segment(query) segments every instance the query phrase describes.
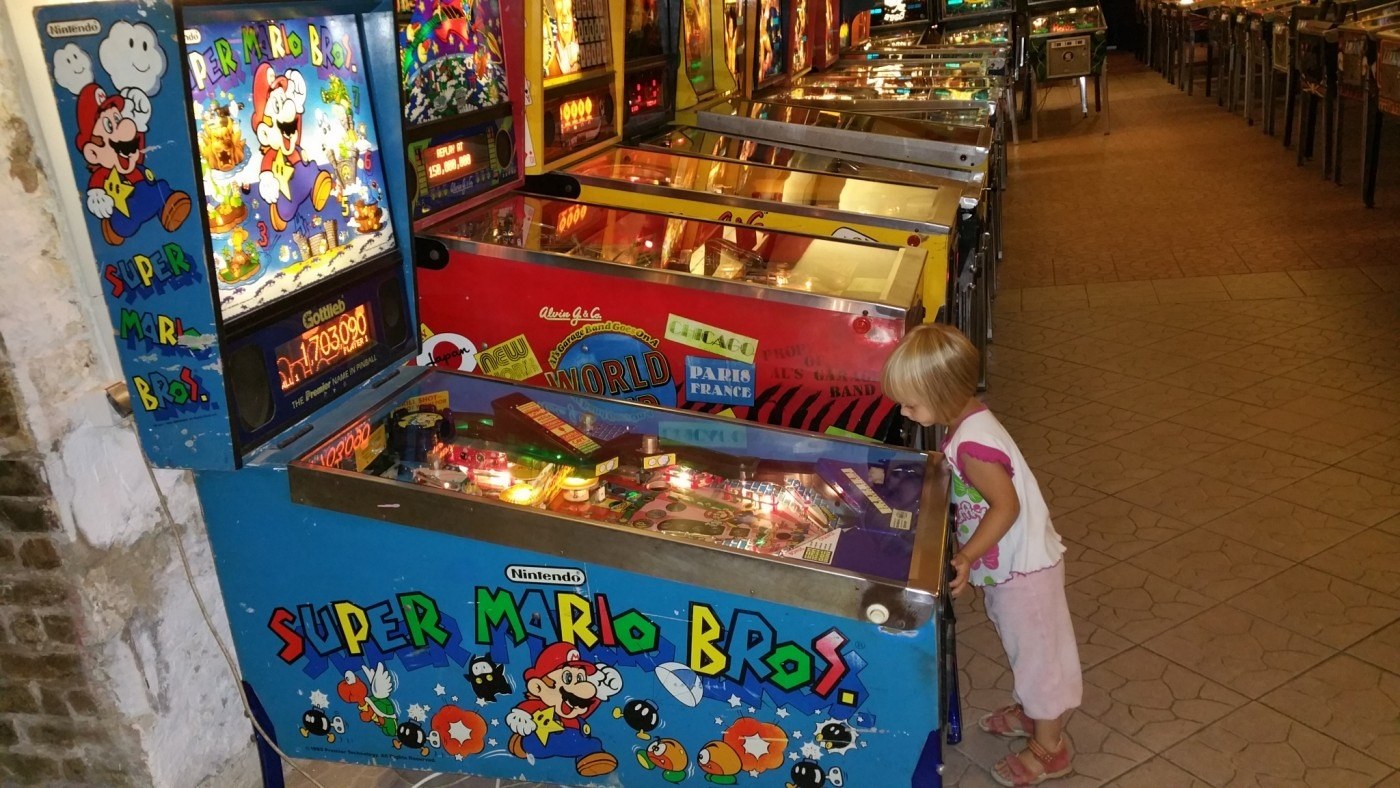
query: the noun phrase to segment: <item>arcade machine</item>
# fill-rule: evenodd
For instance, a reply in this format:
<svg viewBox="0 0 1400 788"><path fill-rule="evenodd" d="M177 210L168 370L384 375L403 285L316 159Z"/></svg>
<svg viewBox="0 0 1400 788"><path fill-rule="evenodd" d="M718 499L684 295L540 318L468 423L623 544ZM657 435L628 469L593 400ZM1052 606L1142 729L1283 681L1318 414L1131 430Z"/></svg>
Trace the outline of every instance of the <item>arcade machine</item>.
<svg viewBox="0 0 1400 788"><path fill-rule="evenodd" d="M419 271L421 320L430 337L423 353L436 364L562 389L725 415L742 420L903 443L898 407L880 393L880 367L906 330L922 321L921 283L924 255L920 250L816 238L514 193L431 229L418 241L425 260ZM717 345L695 338L706 331L726 339ZM519 281L536 283L522 292Z"/></svg>
<svg viewBox="0 0 1400 788"><path fill-rule="evenodd" d="M620 139L622 123L623 70L616 65L624 61L624 0L531 0L525 3L525 30L539 32L525 35L525 114L528 127L524 142L524 159L527 172L536 174L582 159Z"/></svg>
<svg viewBox="0 0 1400 788"><path fill-rule="evenodd" d="M158 465L194 468L249 708L264 747L298 757L584 786L695 779L769 787L867 780L936 787L951 642L942 612L948 480L935 456L405 364L419 353L407 246L410 206L451 213L446 191L471 200L509 188L517 174L504 147L522 108L512 78L521 64L491 33L518 24L507 7L308 2L294 6L186 7L135 0L44 6L35 15L65 135L81 145L68 170L86 192L85 223L106 282L143 446ZM673 337L703 354L784 352L710 326L676 324ZM465 67L474 98L434 91L433 75ZM459 179L412 186L414 155L429 176L469 171ZM426 79L402 84L399 75L416 68ZM269 758L265 774L279 780L282 764ZM514 343L498 356L523 362ZM422 119L401 135L399 117Z"/></svg>
<svg viewBox="0 0 1400 788"><path fill-rule="evenodd" d="M1093 77L1095 81L1095 112L1104 112L1107 104L1107 29L1102 12L1097 4L1066 7L1066 0L1046 0L1028 4L1025 12L1027 18L1026 47L1029 81L1027 102L1031 113L1033 141L1038 139L1038 104L1036 100L1036 88L1048 82L1073 79L1078 81L1081 99L1080 103L1083 116L1088 117L1086 78ZM1105 134L1109 132L1105 111Z"/></svg>
<svg viewBox="0 0 1400 788"><path fill-rule="evenodd" d="M1298 4L1298 0L1267 0L1262 2L1240 7L1236 18L1238 46L1243 49L1243 73L1244 85L1241 93L1244 105L1244 116L1247 124L1253 126L1255 120L1256 98L1261 105L1266 104L1263 93L1269 89L1274 73L1270 60L1272 50L1269 41L1274 21ZM1262 88L1256 93L1256 85Z"/></svg>
<svg viewBox="0 0 1400 788"><path fill-rule="evenodd" d="M677 68L680 60L677 50L680 7L674 0L626 0L623 84L623 137L630 138L653 133L671 121L674 107L666 98L675 93ZM690 50L690 42L686 42L686 55Z"/></svg>
<svg viewBox="0 0 1400 788"><path fill-rule="evenodd" d="M814 0L811 9L814 13L814 28L817 38L814 50L813 69L819 71L827 69L839 61L843 44L842 30L845 25L842 17L840 0Z"/></svg>
<svg viewBox="0 0 1400 788"><path fill-rule="evenodd" d="M857 0L854 11L868 11L870 20L869 43L871 48L879 49L889 47L894 48L919 45L922 41L932 22L928 0Z"/></svg>
<svg viewBox="0 0 1400 788"><path fill-rule="evenodd" d="M1382 124L1384 116L1400 117L1400 30L1390 29L1377 35L1377 49L1372 72L1372 79L1368 87L1365 111L1365 143L1363 165L1363 200L1367 208L1374 207L1376 186L1379 168Z"/></svg>
<svg viewBox="0 0 1400 788"><path fill-rule="evenodd" d="M1338 50L1337 96L1333 116L1334 138L1331 170L1334 182L1340 186L1343 151L1345 109L1347 100L1364 102L1373 79L1372 64L1376 63L1379 34L1400 27L1400 6L1390 14L1344 23L1337 28Z"/></svg>
<svg viewBox="0 0 1400 788"><path fill-rule="evenodd" d="M1323 178L1332 177L1339 50L1337 28L1340 24L1378 19L1396 13L1400 8L1400 3L1361 0L1357 2L1325 7L1317 17L1300 21L1297 26L1294 52L1299 96L1302 100L1297 161L1300 167L1313 156L1319 103L1323 105L1324 142L1323 147Z"/></svg>
<svg viewBox="0 0 1400 788"><path fill-rule="evenodd" d="M1293 74L1292 43L1294 36L1292 29L1301 19L1318 13L1318 6L1305 2L1296 2L1267 10L1261 14L1258 23L1264 73L1261 94L1263 130L1266 135L1274 136L1277 126L1277 114L1276 110L1281 91L1290 115L1295 101L1295 78Z"/></svg>

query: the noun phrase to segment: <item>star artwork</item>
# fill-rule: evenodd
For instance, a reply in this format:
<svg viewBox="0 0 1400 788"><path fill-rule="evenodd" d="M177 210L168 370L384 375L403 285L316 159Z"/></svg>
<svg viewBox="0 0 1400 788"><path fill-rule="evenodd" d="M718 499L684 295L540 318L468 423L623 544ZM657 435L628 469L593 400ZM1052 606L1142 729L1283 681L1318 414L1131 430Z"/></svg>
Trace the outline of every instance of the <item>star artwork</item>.
<svg viewBox="0 0 1400 788"><path fill-rule="evenodd" d="M457 702L460 698L456 695L454 695L450 698L453 702Z"/></svg>
<svg viewBox="0 0 1400 788"><path fill-rule="evenodd" d="M720 717L716 717L715 719L714 717L714 722L717 726L723 724L723 719Z"/></svg>
<svg viewBox="0 0 1400 788"><path fill-rule="evenodd" d="M756 758L760 758L768 754L771 746L769 742L757 734L753 734L742 739L743 744L742 749L748 754Z"/></svg>
<svg viewBox="0 0 1400 788"><path fill-rule="evenodd" d="M792 752L788 756L790 760L797 761L801 759L801 756L797 752Z"/></svg>
<svg viewBox="0 0 1400 788"><path fill-rule="evenodd" d="M728 701L730 708L739 708L742 704L741 699L736 695L731 695Z"/></svg>
<svg viewBox="0 0 1400 788"><path fill-rule="evenodd" d="M749 714L752 714L756 713L756 708L752 706L748 706L747 710Z"/></svg>
<svg viewBox="0 0 1400 788"><path fill-rule="evenodd" d="M795 730L791 732L791 738L796 739L800 739L802 735L800 731Z"/></svg>
<svg viewBox="0 0 1400 788"><path fill-rule="evenodd" d="M492 738L487 741L488 746L492 747L496 747L498 743L497 739Z"/></svg>
<svg viewBox="0 0 1400 788"><path fill-rule="evenodd" d="M329 707L329 698L327 694L318 689L312 692L310 698L312 706L319 709L324 709Z"/></svg>
<svg viewBox="0 0 1400 788"><path fill-rule="evenodd" d="M488 705L486 699L482 697L478 697L475 702L480 707L484 707Z"/></svg>
<svg viewBox="0 0 1400 788"><path fill-rule="evenodd" d="M498 719L493 719L491 720L490 721L490 725L494 727L499 727L500 723Z"/></svg>
<svg viewBox="0 0 1400 788"><path fill-rule="evenodd" d="M444 686L440 683L435 686L434 691L437 696L442 696L446 694L446 690Z"/></svg>
<svg viewBox="0 0 1400 788"><path fill-rule="evenodd" d="M470 740L471 736L471 729L462 720L458 719L453 721L448 728L448 734L451 739L460 743Z"/></svg>
<svg viewBox="0 0 1400 788"><path fill-rule="evenodd" d="M413 721L421 723L427 719L428 706L420 704L412 704L409 708L408 715Z"/></svg>
<svg viewBox="0 0 1400 788"><path fill-rule="evenodd" d="M790 713L786 709L785 707L780 707L776 712L777 716L784 719L788 717Z"/></svg>
<svg viewBox="0 0 1400 788"><path fill-rule="evenodd" d="M464 756L463 755L459 753L459 754L455 755L455 760L460 762L460 761L464 760Z"/></svg>

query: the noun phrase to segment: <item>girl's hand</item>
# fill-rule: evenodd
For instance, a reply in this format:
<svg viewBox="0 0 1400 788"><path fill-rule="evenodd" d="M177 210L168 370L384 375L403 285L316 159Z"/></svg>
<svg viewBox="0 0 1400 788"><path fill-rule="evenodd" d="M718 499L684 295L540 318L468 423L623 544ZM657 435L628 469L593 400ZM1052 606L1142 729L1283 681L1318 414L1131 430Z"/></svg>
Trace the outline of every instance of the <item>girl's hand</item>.
<svg viewBox="0 0 1400 788"><path fill-rule="evenodd" d="M951 595L955 598L959 597L968 584L971 561L967 556L958 551L950 560L950 565L954 572L954 577L949 580L949 588Z"/></svg>

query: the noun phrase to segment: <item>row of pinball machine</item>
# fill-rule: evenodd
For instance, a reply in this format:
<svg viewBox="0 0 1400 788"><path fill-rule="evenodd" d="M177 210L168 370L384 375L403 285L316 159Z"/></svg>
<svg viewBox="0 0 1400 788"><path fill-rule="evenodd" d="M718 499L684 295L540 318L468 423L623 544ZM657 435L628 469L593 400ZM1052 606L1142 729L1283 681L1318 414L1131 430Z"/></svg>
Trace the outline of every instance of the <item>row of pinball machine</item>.
<svg viewBox="0 0 1400 788"><path fill-rule="evenodd" d="M985 348L1000 236L1006 133L1015 134L1017 75L1027 67L1047 79L1102 75L1102 14L1058 0L1017 8L1005 0L881 0L872 7L819 0L320 0L290 4L109 0L61 4L32 1L35 39L56 115L55 158L71 167L70 225L87 230L143 448L152 465L193 470L240 666L245 705L264 747L285 755L578 785L704 781L758 786L941 785L942 744L960 736L953 623L946 595L949 480L926 436L881 392L881 362L910 328L928 320L955 323Z"/></svg>
<svg viewBox="0 0 1400 788"><path fill-rule="evenodd" d="M1385 116L1400 117L1400 3L1393 0L1138 0L1137 9L1144 33L1138 55L1189 94L1195 89L1198 48L1204 47L1205 93L1231 112L1240 112L1250 126L1260 117L1264 133L1275 136L1282 98L1283 145L1290 148L1297 133L1297 163L1303 165L1317 154L1317 129L1321 112L1323 177L1342 184L1344 125L1348 107L1361 107L1363 152L1359 177L1364 205L1373 208L1380 161L1382 124Z"/></svg>

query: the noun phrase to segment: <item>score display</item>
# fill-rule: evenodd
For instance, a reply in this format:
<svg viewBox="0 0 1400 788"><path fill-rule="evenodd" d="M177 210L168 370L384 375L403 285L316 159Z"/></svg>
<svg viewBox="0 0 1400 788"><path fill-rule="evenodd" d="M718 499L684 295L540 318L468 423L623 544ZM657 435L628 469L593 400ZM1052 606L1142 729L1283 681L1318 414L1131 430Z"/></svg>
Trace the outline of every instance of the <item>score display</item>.
<svg viewBox="0 0 1400 788"><path fill-rule="evenodd" d="M282 393L286 393L314 379L324 372L338 366L371 347L375 341L366 303L322 321L317 323L320 313L308 311L303 320L309 327L304 333L278 346L274 355ZM344 310L344 301L336 306Z"/></svg>
<svg viewBox="0 0 1400 788"><path fill-rule="evenodd" d="M423 153L423 162L429 188L436 187L468 177L482 168L487 162L484 140L477 138L470 138L439 144L425 149Z"/></svg>

